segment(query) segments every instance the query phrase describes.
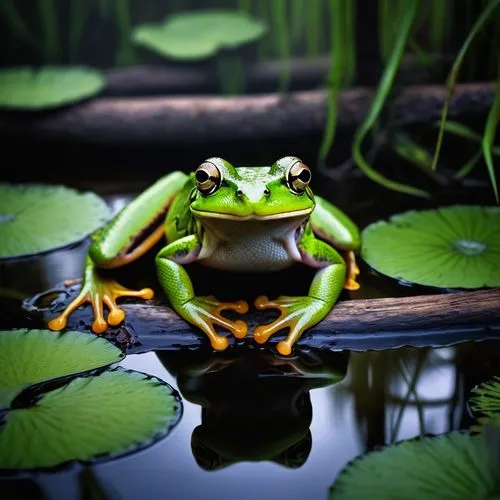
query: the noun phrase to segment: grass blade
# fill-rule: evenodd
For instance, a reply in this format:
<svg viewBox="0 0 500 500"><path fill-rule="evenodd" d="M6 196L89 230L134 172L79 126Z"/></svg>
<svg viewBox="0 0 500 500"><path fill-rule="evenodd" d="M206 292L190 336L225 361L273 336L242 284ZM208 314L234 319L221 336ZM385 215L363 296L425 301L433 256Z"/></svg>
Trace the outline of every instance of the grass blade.
<svg viewBox="0 0 500 500"><path fill-rule="evenodd" d="M55 62L59 59L58 29L56 10L56 5L54 0L38 0L38 5L42 27L45 56L48 62Z"/></svg>
<svg viewBox="0 0 500 500"><path fill-rule="evenodd" d="M325 160L333 144L336 130L338 97L342 82L342 78L345 62L345 50L344 42L345 38L344 31L345 27L344 16L340 14L345 6L345 0L329 0L332 40L331 55L331 59L328 77L328 89L327 116L324 134L320 148L319 155L320 160Z"/></svg>
<svg viewBox="0 0 500 500"><path fill-rule="evenodd" d="M70 23L71 28L69 34L70 56L71 60L75 59L83 32L89 18L93 6L91 1L87 0L86 2L75 2L71 4Z"/></svg>
<svg viewBox="0 0 500 500"><path fill-rule="evenodd" d="M497 203L499 203L498 191L495 172L495 168L493 162L493 154L492 150L496 132L498 121L500 117L500 78L497 83L494 101L489 113L484 134L482 141L482 149L484 157Z"/></svg>
<svg viewBox="0 0 500 500"><path fill-rule="evenodd" d="M433 1L431 5L431 12L429 17L430 25L429 42L430 48L433 53L442 53L444 45L444 41L446 34L446 28L449 22L449 16L450 6L448 0L440 0L436 1Z"/></svg>
<svg viewBox="0 0 500 500"><path fill-rule="evenodd" d="M475 37L481 30L493 12L500 4L500 0L490 0L470 31L457 56L448 77L447 88L447 93L443 107L441 117L441 123L438 135L437 142L432 165L433 170L437 169L437 164L442 144L444 132L444 126L445 125L449 107L449 103L453 95L456 83L461 66L467 52L471 44Z"/></svg>
<svg viewBox="0 0 500 500"><path fill-rule="evenodd" d="M124 66L134 64L136 59L134 48L131 42L131 24L128 0L116 0L115 7L116 22L120 32L120 39L115 62L116 66Z"/></svg>
<svg viewBox="0 0 500 500"><path fill-rule="evenodd" d="M474 168L476 166L482 155L482 151L481 149L475 153L459 170L454 176L455 179L460 180L466 177Z"/></svg>
<svg viewBox="0 0 500 500"><path fill-rule="evenodd" d="M2 0L0 3L0 13L2 17L5 17L10 27L18 38L34 48L38 49L39 45L36 39L32 35L30 30L17 10L14 4L13 0Z"/></svg>
<svg viewBox="0 0 500 500"><path fill-rule="evenodd" d="M361 151L361 145L365 137L375 124L384 105L387 96L391 88L399 67L400 62L418 10L419 2L418 0L407 1L407 7L399 24L400 26L392 52L388 61L376 92L373 102L366 118L356 132L352 148L352 155L354 160L360 169L364 172L367 177L389 189L399 192L427 198L429 195L426 191L401 183L392 180L382 175L367 163Z"/></svg>
<svg viewBox="0 0 500 500"><path fill-rule="evenodd" d="M280 73L279 92L285 92L288 90L290 82L290 42L287 18L287 9L286 0L274 0L272 3L272 11L276 28L277 44L282 63L282 68Z"/></svg>

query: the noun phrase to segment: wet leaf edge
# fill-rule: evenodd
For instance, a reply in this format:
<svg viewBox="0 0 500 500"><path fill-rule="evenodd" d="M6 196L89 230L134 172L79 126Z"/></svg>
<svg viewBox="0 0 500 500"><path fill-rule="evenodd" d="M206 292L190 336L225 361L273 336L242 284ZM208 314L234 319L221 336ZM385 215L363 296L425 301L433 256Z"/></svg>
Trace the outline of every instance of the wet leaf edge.
<svg viewBox="0 0 500 500"><path fill-rule="evenodd" d="M469 287L447 286L442 286L414 281L408 280L402 277L397 277L386 273L380 270L368 262L363 255L363 245L360 252L360 256L363 260L363 262L378 278L385 279L395 282L399 285L414 288L421 288L425 292L431 293L454 292L464 292L482 290L493 290L499 287L497 286ZM386 226L393 223L393 218L405 217L417 213L438 211L442 209L478 208L485 209L496 209L499 207L492 205L476 205L456 204L454 205L444 206L433 209L426 209L420 210L412 209L402 212L395 213L382 219L379 219L367 225L362 231L361 239L363 242L363 235L366 230L373 229L377 226Z"/></svg>
<svg viewBox="0 0 500 500"><path fill-rule="evenodd" d="M342 468L333 482L328 488L327 493L327 500L335 500L336 498L335 494L340 493L339 489L336 485L340 478L346 473L350 471L351 467L355 465L360 461L371 455L383 453L387 449L396 447L405 443L417 443L424 440L435 439L441 437L453 435L469 435L471 439L481 439L480 435L473 435L470 431L463 429L465 430L454 430L441 434L433 434L427 433L420 436L416 436L412 438L399 440L399 441L376 447L373 449L359 455L348 461Z"/></svg>
<svg viewBox="0 0 500 500"><path fill-rule="evenodd" d="M86 234L62 244L36 252L19 254L11 257L0 256L0 266L11 263L15 263L41 257L51 253L63 250L69 250L89 241L93 233L104 226L108 222L112 219L113 214L111 208L105 200L95 192L75 189L61 184L51 184L51 186L62 186L69 191L73 191L72 195L86 195L90 194L94 197L95 201L100 203L102 211L102 215L100 216L93 229ZM41 183L31 183L30 186L39 186ZM11 184L9 183L0 182L0 184ZM16 183L11 183L14 185L19 185Z"/></svg>
<svg viewBox="0 0 500 500"><path fill-rule="evenodd" d="M59 380L66 379L68 383L77 378L81 378L98 376L105 373L118 371L124 373L142 374L144 380L153 380L170 391L170 395L175 399L175 411L169 426L160 431L152 437L149 441L138 444L118 453L112 452L94 456L91 460L82 460L76 459L67 461L56 466L52 467L17 469L4 469L0 468L0 479L24 478L47 474L54 474L68 471L77 467L92 466L124 458L145 450L164 439L175 428L182 418L183 412L183 405L180 393L167 382L153 375L141 371L124 368L120 366L110 369L108 364L108 367L102 367L88 371L70 375L33 385L23 390L23 392L30 390L35 391L37 387L54 383ZM0 413L0 430L4 423L7 413L4 414Z"/></svg>

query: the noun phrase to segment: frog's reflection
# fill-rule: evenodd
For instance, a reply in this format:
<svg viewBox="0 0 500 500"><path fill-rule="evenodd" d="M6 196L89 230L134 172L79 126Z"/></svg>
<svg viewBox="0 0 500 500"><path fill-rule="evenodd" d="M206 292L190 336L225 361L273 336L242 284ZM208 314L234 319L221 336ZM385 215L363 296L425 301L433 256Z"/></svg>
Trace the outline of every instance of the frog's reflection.
<svg viewBox="0 0 500 500"><path fill-rule="evenodd" d="M191 443L193 455L199 466L206 470L221 469L237 462L270 460L286 467L298 468L306 462L312 446L312 437L309 429L312 418L312 409L309 390L337 383L344 378L347 370L348 354L339 352L300 351L293 357L286 359L264 349L250 350L244 347L215 354L209 351L172 352L164 351L156 352L159 358L169 372L176 377L179 390L185 399L202 407L202 423L193 430Z"/></svg>

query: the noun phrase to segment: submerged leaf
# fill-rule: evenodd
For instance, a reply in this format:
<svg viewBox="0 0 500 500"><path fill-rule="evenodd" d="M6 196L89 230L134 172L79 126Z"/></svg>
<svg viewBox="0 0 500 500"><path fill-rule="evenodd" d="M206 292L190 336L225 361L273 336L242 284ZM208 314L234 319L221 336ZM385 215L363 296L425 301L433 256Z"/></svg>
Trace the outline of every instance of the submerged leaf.
<svg viewBox="0 0 500 500"><path fill-rule="evenodd" d="M32 407L10 410L0 431L0 469L20 469L49 468L72 461L91 462L96 459L113 458L142 448L167 435L180 418L180 401L170 386L158 379L139 373L118 368L114 370L104 372L97 376L78 376L64 386L43 394Z"/></svg>
<svg viewBox="0 0 500 500"><path fill-rule="evenodd" d="M495 485L495 473L484 441L481 436L472 436L466 433L452 432L438 437L407 441L366 454L349 464L340 474L331 488L329 498L335 500L346 498L357 500L379 498L386 500L398 500L407 498L452 500L497 498L500 493Z"/></svg>
<svg viewBox="0 0 500 500"><path fill-rule="evenodd" d="M29 67L21 67L5 69L0 69L0 108L36 110L59 107L91 97L99 93L105 87L105 79L98 70L84 67L59 67L55 66L36 69Z"/></svg>
<svg viewBox="0 0 500 500"><path fill-rule="evenodd" d="M0 409L8 407L13 398L27 386L72 374L82 372L116 363L125 357L121 350L106 340L91 334L73 331L58 333L48 330L37 330L19 329L0 331Z"/></svg>
<svg viewBox="0 0 500 500"><path fill-rule="evenodd" d="M0 183L0 259L31 255L51 250L79 242L101 226L106 221L110 214L110 209L100 197L90 192L82 193L67 187L56 185L44 185L30 184L20 185Z"/></svg>
<svg viewBox="0 0 500 500"><path fill-rule="evenodd" d="M134 30L133 37L134 42L158 53L164 57L183 60L200 60L214 56L219 50L239 47L240 45L258 40L265 33L267 29L265 24L249 16L247 12L235 10L228 10L208 9L176 14L168 17L164 22L157 24L146 24L138 27Z"/></svg>
<svg viewBox="0 0 500 500"><path fill-rule="evenodd" d="M500 207L490 207L458 205L434 210L412 211L392 216L389 221L378 221L365 228L362 235L362 256L369 265L379 272L396 279L428 286L448 288L475 288L500 286Z"/></svg>

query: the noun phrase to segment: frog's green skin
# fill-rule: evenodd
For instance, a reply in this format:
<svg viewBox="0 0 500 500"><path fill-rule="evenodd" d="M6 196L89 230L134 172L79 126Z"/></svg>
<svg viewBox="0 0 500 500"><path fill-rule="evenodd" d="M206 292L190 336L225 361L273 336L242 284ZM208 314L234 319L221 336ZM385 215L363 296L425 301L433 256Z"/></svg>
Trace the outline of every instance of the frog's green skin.
<svg viewBox="0 0 500 500"><path fill-rule="evenodd" d="M227 270L263 272L280 270L299 262L317 269L307 297L282 296L272 302L262 295L254 303L258 309L278 308L281 316L270 324L258 326L252 334L257 343L264 343L274 333L286 327L290 329L287 338L278 344L278 352L288 355L303 331L322 320L333 306L344 287L353 290L359 287L355 280L358 270L353 256L360 246L360 231L346 215L326 201L314 196L309 186L310 171L296 157L284 157L270 167L236 168L221 158L210 158L199 167L196 174L171 173L157 182L125 208L107 225L95 234L87 256L81 293L62 314L49 322L50 329L59 330L65 327L69 314L86 301L91 301L94 311L93 332L102 333L109 325L119 324L126 314L116 304L116 298L123 296L150 298L154 295L151 289L132 291L99 274L98 268L112 268L127 264L146 252L165 234L168 243L156 256L157 277L171 304L180 316L207 333L214 350L224 350L228 344L227 338L216 333L214 326L226 328L237 338L243 338L247 332L247 324L241 320L231 321L220 314L223 309L246 313L249 305L243 301L221 303L214 296L196 297L185 265L196 261L204 265ZM166 213L165 224L141 241L136 241L145 229ZM295 174L306 169L302 184ZM107 322L103 315L103 305L110 309ZM346 261L335 248L346 252Z"/></svg>

